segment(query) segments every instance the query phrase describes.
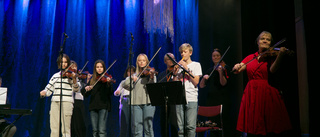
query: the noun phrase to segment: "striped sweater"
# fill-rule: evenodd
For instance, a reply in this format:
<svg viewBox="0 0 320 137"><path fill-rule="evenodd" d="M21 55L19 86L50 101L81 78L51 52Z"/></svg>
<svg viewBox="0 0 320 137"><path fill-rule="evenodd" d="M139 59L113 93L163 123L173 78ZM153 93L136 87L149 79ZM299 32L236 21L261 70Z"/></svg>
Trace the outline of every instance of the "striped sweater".
<svg viewBox="0 0 320 137"><path fill-rule="evenodd" d="M61 84L60 73L62 71L55 73L51 78L48 84L45 88L44 90L46 91L46 97L53 95L51 101L60 101ZM81 88L79 82L78 82L75 84L73 84L72 79L68 78L62 78L62 101L72 102L73 103L74 101L73 96L73 92L78 92Z"/></svg>

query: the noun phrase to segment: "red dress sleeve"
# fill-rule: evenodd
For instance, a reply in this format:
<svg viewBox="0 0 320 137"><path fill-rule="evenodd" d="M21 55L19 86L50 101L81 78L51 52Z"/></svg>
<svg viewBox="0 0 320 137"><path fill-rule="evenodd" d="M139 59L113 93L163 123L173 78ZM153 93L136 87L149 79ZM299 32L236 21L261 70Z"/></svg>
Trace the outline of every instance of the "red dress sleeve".
<svg viewBox="0 0 320 137"><path fill-rule="evenodd" d="M258 52L256 52L256 53L248 55L248 56L241 61L241 62L245 64L257 56L258 56Z"/></svg>

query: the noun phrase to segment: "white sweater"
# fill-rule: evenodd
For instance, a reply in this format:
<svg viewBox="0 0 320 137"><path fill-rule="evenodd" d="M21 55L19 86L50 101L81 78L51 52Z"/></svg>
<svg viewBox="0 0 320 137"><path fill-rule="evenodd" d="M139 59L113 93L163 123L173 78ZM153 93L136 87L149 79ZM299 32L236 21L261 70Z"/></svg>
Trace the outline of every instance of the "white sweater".
<svg viewBox="0 0 320 137"><path fill-rule="evenodd" d="M47 97L53 94L51 101L60 101L61 84L60 73L62 71L55 73L51 78L48 84L45 88L44 90L46 91L46 97ZM74 101L73 96L73 92L78 92L81 88L79 83L73 84L72 79L68 78L62 78L62 101L72 102L73 103Z"/></svg>

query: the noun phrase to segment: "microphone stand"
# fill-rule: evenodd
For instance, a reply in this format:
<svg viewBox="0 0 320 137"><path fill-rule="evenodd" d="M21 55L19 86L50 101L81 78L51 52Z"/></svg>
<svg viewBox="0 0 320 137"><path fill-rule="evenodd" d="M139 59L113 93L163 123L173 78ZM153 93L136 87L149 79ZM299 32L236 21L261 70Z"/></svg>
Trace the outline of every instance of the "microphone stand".
<svg viewBox="0 0 320 137"><path fill-rule="evenodd" d="M63 58L63 48L65 44L66 40L68 37L66 33L63 33L63 37L64 37L62 45L61 44L59 53L60 61L60 81L61 79L60 84L60 101L59 108L60 112L59 117L59 137L60 137L62 133L61 131L62 127L61 129L62 123L61 124L62 108L62 81L63 83L62 79L63 73L62 74L63 70L62 66Z"/></svg>
<svg viewBox="0 0 320 137"><path fill-rule="evenodd" d="M132 107L132 102L131 104L132 98L132 94L131 94L133 89L132 84L131 85L132 81L131 67L133 63L133 56L134 54L132 50L132 47L134 43L133 42L134 38L132 33L130 31L131 36L130 45L129 52L128 67L129 68L130 66L130 70L129 71L130 73L129 77L130 83L129 92L130 90L129 95L130 100L129 103L129 137L133 136L132 135L131 130L131 126L132 112L131 112L132 110L131 105Z"/></svg>

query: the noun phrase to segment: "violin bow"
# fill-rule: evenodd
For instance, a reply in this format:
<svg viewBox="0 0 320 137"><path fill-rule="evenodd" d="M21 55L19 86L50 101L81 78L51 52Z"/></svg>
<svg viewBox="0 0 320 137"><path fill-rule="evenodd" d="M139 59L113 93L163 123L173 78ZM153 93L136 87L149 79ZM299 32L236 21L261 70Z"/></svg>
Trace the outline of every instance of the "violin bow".
<svg viewBox="0 0 320 137"><path fill-rule="evenodd" d="M237 71L241 68L243 68L241 67L250 63L259 57L265 54L272 49L273 49L281 44L286 41L286 38L283 38L283 39L279 41L271 47L270 47L265 51L259 54L259 55L247 62L238 69L236 70L232 70L231 72Z"/></svg>
<svg viewBox="0 0 320 137"><path fill-rule="evenodd" d="M81 74L88 63L90 61L87 61L79 73L79 76Z"/></svg>
<svg viewBox="0 0 320 137"><path fill-rule="evenodd" d="M63 76L67 71L73 64L72 62L65 70L62 74Z"/></svg>
<svg viewBox="0 0 320 137"><path fill-rule="evenodd" d="M97 84L106 73L115 63L117 60L114 60L113 62L107 69L103 74L102 73L99 79L97 79L97 81L93 84L92 88Z"/></svg>
<svg viewBox="0 0 320 137"><path fill-rule="evenodd" d="M220 67L220 64L224 57L228 51L230 47L231 46L229 46L222 56L217 64L213 69L210 74L208 80L219 65Z"/></svg>
<svg viewBox="0 0 320 137"><path fill-rule="evenodd" d="M144 68L138 75L137 77L137 81L138 81L143 73L150 64L154 58L158 53L160 50L161 48L161 46L150 60L149 62ZM136 84L135 82L134 86Z"/></svg>

